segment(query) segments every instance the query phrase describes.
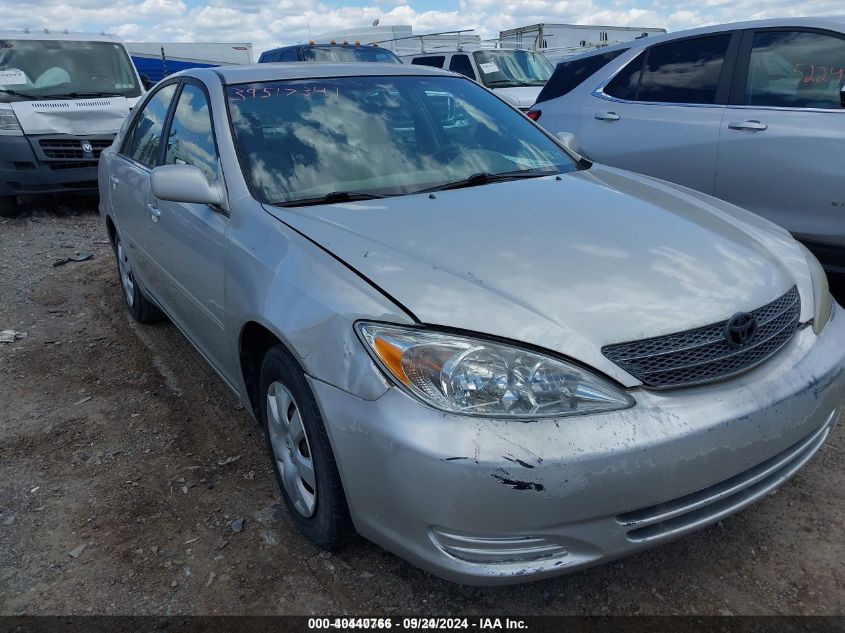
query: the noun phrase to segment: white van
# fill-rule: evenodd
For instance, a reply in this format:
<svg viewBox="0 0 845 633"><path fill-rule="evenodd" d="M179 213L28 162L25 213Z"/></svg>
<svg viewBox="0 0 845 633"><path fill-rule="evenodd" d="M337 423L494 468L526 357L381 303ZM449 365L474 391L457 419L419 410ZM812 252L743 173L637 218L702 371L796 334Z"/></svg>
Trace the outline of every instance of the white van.
<svg viewBox="0 0 845 633"><path fill-rule="evenodd" d="M402 62L417 65L424 65L447 69L464 75L480 83L514 106L526 112L535 102L542 88L555 69L542 53L517 49L501 49L497 48L468 51L438 51L401 56Z"/></svg>
<svg viewBox="0 0 845 633"><path fill-rule="evenodd" d="M0 215L14 215L17 196L50 193L95 193L97 189L97 162L101 151L112 143L113 138L144 90L142 82L123 43L116 37L104 34L4 31L0 30Z"/></svg>

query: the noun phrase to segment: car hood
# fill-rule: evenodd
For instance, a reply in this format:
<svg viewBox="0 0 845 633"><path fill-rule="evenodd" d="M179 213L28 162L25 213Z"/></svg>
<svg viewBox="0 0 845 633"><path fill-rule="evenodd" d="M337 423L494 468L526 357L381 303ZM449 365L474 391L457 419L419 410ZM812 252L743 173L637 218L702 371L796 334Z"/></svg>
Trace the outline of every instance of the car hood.
<svg viewBox="0 0 845 633"><path fill-rule="evenodd" d="M512 87L494 88L493 92L514 106L520 108L530 108L535 102L543 86L523 86L521 87Z"/></svg>
<svg viewBox="0 0 845 633"><path fill-rule="evenodd" d="M500 183L423 195L405 196L372 201L294 208L267 207L268 211L357 270L424 324L452 327L521 341L549 349L594 367L631 387L639 383L601 355L603 345L679 332L725 320L737 312L759 308L798 284L802 297L802 322L812 316L812 288L805 257L787 232L750 213L704 195L660 181L609 168L595 167L561 176Z"/></svg>
<svg viewBox="0 0 845 633"><path fill-rule="evenodd" d="M120 129L130 110L130 105L126 98L122 97L103 97L79 99L43 99L12 102L11 106L25 134L68 134L80 136L103 134L104 135L114 134Z"/></svg>

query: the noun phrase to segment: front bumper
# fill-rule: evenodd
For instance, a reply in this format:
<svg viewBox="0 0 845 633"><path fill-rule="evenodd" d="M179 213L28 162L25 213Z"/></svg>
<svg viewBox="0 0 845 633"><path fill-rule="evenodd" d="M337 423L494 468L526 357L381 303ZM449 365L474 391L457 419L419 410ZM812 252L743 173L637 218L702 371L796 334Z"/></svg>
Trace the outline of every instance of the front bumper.
<svg viewBox="0 0 845 633"><path fill-rule="evenodd" d="M14 136L0 135L0 196L33 195L51 193L93 193L97 191L97 165L100 152L111 144L114 135L82 136L62 135L36 136ZM90 147L90 152L82 147Z"/></svg>
<svg viewBox="0 0 845 633"><path fill-rule="evenodd" d="M394 387L376 401L365 401L312 378L311 383L325 421L356 528L364 536L434 574L462 584L502 584L552 576L608 560L681 536L741 509L783 483L815 453L836 423L845 392L845 312L836 305L832 320L818 337L806 326L772 359L742 376L717 384L668 392L631 391L638 403L631 409L605 414L524 422L459 417L430 409Z"/></svg>

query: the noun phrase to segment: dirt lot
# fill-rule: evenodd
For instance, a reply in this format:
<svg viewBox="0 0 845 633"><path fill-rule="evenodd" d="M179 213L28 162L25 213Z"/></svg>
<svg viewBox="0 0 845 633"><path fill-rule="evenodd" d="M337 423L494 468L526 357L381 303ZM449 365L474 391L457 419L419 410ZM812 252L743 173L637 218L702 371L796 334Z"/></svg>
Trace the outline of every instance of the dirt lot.
<svg viewBox="0 0 845 633"><path fill-rule="evenodd" d="M745 512L693 536L625 560L549 581L513 587L480 589L449 585L360 539L334 554L321 553L298 536L280 503L260 434L249 416L173 325L139 326L130 321L122 301L110 247L89 202L74 207L32 212L21 218L0 221L0 328L25 332L27 337L0 347L0 613L195 614L455 613L540 614L845 614L845 435L841 426L810 464L780 491ZM53 267L52 263L77 251L93 251L94 259ZM229 522L244 517L243 531L233 532Z"/></svg>

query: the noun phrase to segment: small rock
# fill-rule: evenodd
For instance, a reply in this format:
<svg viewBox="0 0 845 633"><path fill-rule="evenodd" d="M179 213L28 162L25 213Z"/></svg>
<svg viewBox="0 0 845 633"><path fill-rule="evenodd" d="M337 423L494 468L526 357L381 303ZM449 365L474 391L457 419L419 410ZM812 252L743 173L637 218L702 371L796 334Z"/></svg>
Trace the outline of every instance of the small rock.
<svg viewBox="0 0 845 633"><path fill-rule="evenodd" d="M233 463L237 462L242 457L239 455L235 456L231 456L217 462L219 466L224 466Z"/></svg>
<svg viewBox="0 0 845 633"><path fill-rule="evenodd" d="M87 461L89 458L88 454L84 451L76 451L72 460L72 463L77 464L81 464Z"/></svg>
<svg viewBox="0 0 845 633"><path fill-rule="evenodd" d="M152 551L153 555L157 555L158 551L158 546L151 546L150 549Z"/></svg>
<svg viewBox="0 0 845 633"><path fill-rule="evenodd" d="M205 586L208 587L212 584L216 575L213 571L209 573L207 581Z"/></svg>
<svg viewBox="0 0 845 633"><path fill-rule="evenodd" d="M242 531L244 526L245 521L243 517L239 517L230 522L230 527L233 532L238 533Z"/></svg>
<svg viewBox="0 0 845 633"><path fill-rule="evenodd" d="M3 520L2 524L5 526L12 526L16 519L16 515L9 515Z"/></svg>
<svg viewBox="0 0 845 633"><path fill-rule="evenodd" d="M78 406L87 402L93 398L94 397L89 395L84 397L77 401L73 403L74 406Z"/></svg>
<svg viewBox="0 0 845 633"><path fill-rule="evenodd" d="M78 558L87 546L87 544L82 544L73 549L68 552L68 555L75 559Z"/></svg>
<svg viewBox="0 0 845 633"><path fill-rule="evenodd" d="M359 574L359 578L364 579L370 579L374 577L374 574L370 572L364 571Z"/></svg>
<svg viewBox="0 0 845 633"><path fill-rule="evenodd" d="M229 541L225 539L223 539L216 545L216 550L219 551L225 548L229 543Z"/></svg>
<svg viewBox="0 0 845 633"><path fill-rule="evenodd" d="M178 586L178 582L174 580L174 581L171 582L171 586L172 588L176 588Z"/></svg>
<svg viewBox="0 0 845 633"><path fill-rule="evenodd" d="M261 538L263 542L269 545L273 546L278 544L278 538L275 532L271 530L266 530L261 532Z"/></svg>

